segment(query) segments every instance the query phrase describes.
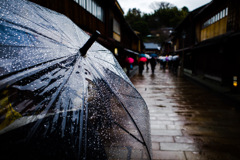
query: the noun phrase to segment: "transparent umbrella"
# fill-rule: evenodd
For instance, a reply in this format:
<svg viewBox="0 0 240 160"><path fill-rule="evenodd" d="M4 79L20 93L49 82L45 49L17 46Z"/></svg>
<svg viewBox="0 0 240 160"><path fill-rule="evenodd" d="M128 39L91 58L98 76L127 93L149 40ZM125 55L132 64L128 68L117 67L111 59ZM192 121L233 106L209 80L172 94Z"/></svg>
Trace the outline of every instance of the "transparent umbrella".
<svg viewBox="0 0 240 160"><path fill-rule="evenodd" d="M1 159L14 159L18 158L31 159L151 159L151 144L149 126L149 113L145 102L136 90L116 60L111 52L96 42L92 43L97 34L91 38L66 17L58 13L24 0L0 0L0 7L0 120L0 141Z"/></svg>

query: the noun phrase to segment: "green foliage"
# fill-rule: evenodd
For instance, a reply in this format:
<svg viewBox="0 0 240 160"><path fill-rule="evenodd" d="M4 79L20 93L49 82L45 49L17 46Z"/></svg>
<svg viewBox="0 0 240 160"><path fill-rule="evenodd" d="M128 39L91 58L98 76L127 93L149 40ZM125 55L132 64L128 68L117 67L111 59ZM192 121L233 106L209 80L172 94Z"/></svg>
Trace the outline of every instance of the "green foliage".
<svg viewBox="0 0 240 160"><path fill-rule="evenodd" d="M148 28L148 23L145 21L144 20L141 15L141 11L139 9L133 8L134 9L129 9L129 11L128 11L126 16L125 17L126 20L130 25L133 29L134 30L140 32L143 37L147 36L150 32Z"/></svg>
<svg viewBox="0 0 240 160"><path fill-rule="evenodd" d="M138 9L134 8L129 10L126 15L125 18L126 20L133 29L141 33L144 39L149 33L150 35L150 31L155 30L166 27L171 27L175 28L187 15L190 12L186 6L179 10L177 7L169 3L165 2L156 2L151 4L151 8L155 11L151 14L142 14L142 12ZM166 39L166 35L161 35L163 36L159 38L161 42L165 40L163 39Z"/></svg>
<svg viewBox="0 0 240 160"><path fill-rule="evenodd" d="M155 3L152 8L158 8L156 9L155 9L153 14L149 15L150 19L151 20L146 23L148 23L150 28L155 29L159 27L175 27L185 18L189 11L187 7L184 7L180 10L175 6L169 3L165 2L155 2Z"/></svg>

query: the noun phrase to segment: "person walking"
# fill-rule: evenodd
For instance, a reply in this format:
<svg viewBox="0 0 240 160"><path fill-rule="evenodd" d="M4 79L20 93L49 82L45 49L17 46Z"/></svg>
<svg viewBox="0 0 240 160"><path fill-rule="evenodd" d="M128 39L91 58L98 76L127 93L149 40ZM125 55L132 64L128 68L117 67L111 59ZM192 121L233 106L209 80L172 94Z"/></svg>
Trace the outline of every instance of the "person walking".
<svg viewBox="0 0 240 160"><path fill-rule="evenodd" d="M126 62L127 74L128 75L130 75L130 71L133 67L132 64L134 63L134 59L132 57L128 57L127 55L125 62Z"/></svg>
<svg viewBox="0 0 240 160"><path fill-rule="evenodd" d="M141 76L144 69L144 65L147 60L147 58L145 57L140 57L139 60L139 73Z"/></svg>
<svg viewBox="0 0 240 160"><path fill-rule="evenodd" d="M154 72L156 65L156 61L155 57L153 57L150 59L151 71L152 69L152 74L154 74Z"/></svg>
<svg viewBox="0 0 240 160"><path fill-rule="evenodd" d="M146 62L146 66L147 72L149 70L148 63L149 65L149 60L148 58Z"/></svg>
<svg viewBox="0 0 240 160"><path fill-rule="evenodd" d="M141 76L144 69L144 62L143 61L139 61L139 73Z"/></svg>

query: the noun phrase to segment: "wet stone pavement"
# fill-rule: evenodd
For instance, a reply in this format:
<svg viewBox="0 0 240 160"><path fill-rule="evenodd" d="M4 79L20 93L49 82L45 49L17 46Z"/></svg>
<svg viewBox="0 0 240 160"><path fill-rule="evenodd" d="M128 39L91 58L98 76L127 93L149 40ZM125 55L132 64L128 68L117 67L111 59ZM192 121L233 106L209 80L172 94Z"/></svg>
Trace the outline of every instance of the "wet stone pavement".
<svg viewBox="0 0 240 160"><path fill-rule="evenodd" d="M164 72L160 70L158 64L155 74L152 74L150 70L147 72L145 68L142 76L138 75L138 74L131 78L131 80L146 102L148 106L150 114L151 133L152 145L152 158L158 160L170 159L173 160L240 160L240 113L231 102L201 86L183 78L175 76L167 70Z"/></svg>

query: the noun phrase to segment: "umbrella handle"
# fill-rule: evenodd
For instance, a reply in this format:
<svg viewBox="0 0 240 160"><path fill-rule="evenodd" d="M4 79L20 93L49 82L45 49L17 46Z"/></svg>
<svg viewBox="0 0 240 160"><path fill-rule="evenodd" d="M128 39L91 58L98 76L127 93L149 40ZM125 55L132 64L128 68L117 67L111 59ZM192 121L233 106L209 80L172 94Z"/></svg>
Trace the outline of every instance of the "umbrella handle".
<svg viewBox="0 0 240 160"><path fill-rule="evenodd" d="M97 39L99 37L100 33L99 31L95 31L89 39L84 45L81 49L80 47L80 50L81 56L85 56L88 50Z"/></svg>

